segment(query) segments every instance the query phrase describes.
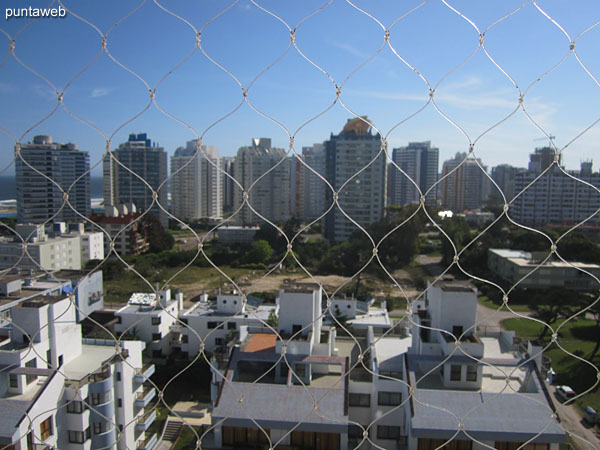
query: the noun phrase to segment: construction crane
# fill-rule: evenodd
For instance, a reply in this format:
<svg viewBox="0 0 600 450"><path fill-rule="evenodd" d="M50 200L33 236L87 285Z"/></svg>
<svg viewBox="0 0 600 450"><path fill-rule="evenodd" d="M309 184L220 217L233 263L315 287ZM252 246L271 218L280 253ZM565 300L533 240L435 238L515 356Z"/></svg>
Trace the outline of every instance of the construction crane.
<svg viewBox="0 0 600 450"><path fill-rule="evenodd" d="M553 141L555 138L555 136L554 135L550 135L546 137L533 139L533 141L549 140L549 147L552 147Z"/></svg>

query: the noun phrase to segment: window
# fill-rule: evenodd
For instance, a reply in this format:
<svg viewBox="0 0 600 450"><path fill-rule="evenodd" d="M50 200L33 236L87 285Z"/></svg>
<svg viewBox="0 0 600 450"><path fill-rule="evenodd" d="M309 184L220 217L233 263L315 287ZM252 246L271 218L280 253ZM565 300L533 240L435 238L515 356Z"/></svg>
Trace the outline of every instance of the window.
<svg viewBox="0 0 600 450"><path fill-rule="evenodd" d="M151 324L154 325L160 325L161 323L161 317L152 317L151 320Z"/></svg>
<svg viewBox="0 0 600 450"><path fill-rule="evenodd" d="M94 435L96 435L104 433L110 430L111 423L107 422L100 422L98 423L93 423L93 429Z"/></svg>
<svg viewBox="0 0 600 450"><path fill-rule="evenodd" d="M306 374L306 366L303 364L295 364L294 369L295 374L300 378L304 378Z"/></svg>
<svg viewBox="0 0 600 450"><path fill-rule="evenodd" d="M60 368L63 364L64 358L63 360L63 355L59 355L58 358L58 365Z"/></svg>
<svg viewBox="0 0 600 450"><path fill-rule="evenodd" d="M85 442L85 437L84 432L78 431L73 431L69 430L68 434L69 442L72 443L77 443L81 444Z"/></svg>
<svg viewBox="0 0 600 450"><path fill-rule="evenodd" d="M123 399L119 398L117 400L117 407L120 407L118 408L122 407L122 400Z"/></svg>
<svg viewBox="0 0 600 450"><path fill-rule="evenodd" d="M182 337L182 343L188 343L188 340L189 338L187 334L183 334Z"/></svg>
<svg viewBox="0 0 600 450"><path fill-rule="evenodd" d="M85 440L89 440L91 437L91 429L89 426L85 431Z"/></svg>
<svg viewBox="0 0 600 450"><path fill-rule="evenodd" d="M42 440L46 440L48 438L53 435L53 423L52 416L51 416L46 419L40 424L40 432L41 438Z"/></svg>
<svg viewBox="0 0 600 450"><path fill-rule="evenodd" d="M495 442L495 448L498 450L516 450L520 448L523 450L549 450L549 444L543 443L530 443L522 447L524 443L514 442Z"/></svg>
<svg viewBox="0 0 600 450"><path fill-rule="evenodd" d="M349 393L349 405L351 406L364 407L370 407L370 394Z"/></svg>
<svg viewBox="0 0 600 450"><path fill-rule="evenodd" d="M221 322L212 321L207 323L207 328L210 329L218 328L221 324Z"/></svg>
<svg viewBox="0 0 600 450"><path fill-rule="evenodd" d="M215 338L215 345L219 346L223 345L223 339L221 338Z"/></svg>
<svg viewBox="0 0 600 450"><path fill-rule="evenodd" d="M18 376L14 374L10 374L9 377L9 386L12 388L18 388Z"/></svg>
<svg viewBox="0 0 600 450"><path fill-rule="evenodd" d="M112 397L111 396L111 391L107 391L103 393L96 393L91 394L91 402L93 405L97 405L104 404L110 401Z"/></svg>
<svg viewBox="0 0 600 450"><path fill-rule="evenodd" d="M401 380L404 372L400 371L384 370L379 370L379 379L389 380L393 379L395 380L396 379Z"/></svg>
<svg viewBox="0 0 600 450"><path fill-rule="evenodd" d="M121 381L121 372L117 371L118 372L115 372L116 381Z"/></svg>
<svg viewBox="0 0 600 450"><path fill-rule="evenodd" d="M236 330L236 323L234 322L229 322L227 325L228 330Z"/></svg>
<svg viewBox="0 0 600 450"><path fill-rule="evenodd" d="M390 426L379 425L377 428L377 439L384 439L404 441L401 443L406 444L406 436L402 436L401 427L395 426Z"/></svg>
<svg viewBox="0 0 600 450"><path fill-rule="evenodd" d="M478 369L479 368L475 365L469 365L467 366L467 370L466 377L467 381L477 381Z"/></svg>
<svg viewBox="0 0 600 450"><path fill-rule="evenodd" d="M26 367L31 368L35 368L37 367L37 363L35 358L26 363L25 366ZM38 378L34 375L26 375L26 380L27 384L30 384L36 380Z"/></svg>
<svg viewBox="0 0 600 450"><path fill-rule="evenodd" d="M395 406L399 405L402 401L402 397L401 393L397 392L378 392L378 405L383 406Z"/></svg>
<svg viewBox="0 0 600 450"><path fill-rule="evenodd" d="M52 368L52 351L50 348L47 352L46 357L47 368L50 369Z"/></svg>
<svg viewBox="0 0 600 450"><path fill-rule="evenodd" d="M451 381L460 381L461 379L462 366L460 365L451 365L450 378Z"/></svg>
<svg viewBox="0 0 600 450"><path fill-rule="evenodd" d="M70 413L82 413L84 409L84 406L82 401L72 400L74 401L69 401L67 404L67 412Z"/></svg>
<svg viewBox="0 0 600 450"><path fill-rule="evenodd" d="M187 318L183 318L181 319L180 319L183 324L187 325L188 324L188 320Z"/></svg>
<svg viewBox="0 0 600 450"><path fill-rule="evenodd" d="M453 326L452 330L452 334L458 339L463 333L463 326Z"/></svg>
<svg viewBox="0 0 600 450"><path fill-rule="evenodd" d="M152 340L154 341L161 340L162 337L161 333L152 333Z"/></svg>

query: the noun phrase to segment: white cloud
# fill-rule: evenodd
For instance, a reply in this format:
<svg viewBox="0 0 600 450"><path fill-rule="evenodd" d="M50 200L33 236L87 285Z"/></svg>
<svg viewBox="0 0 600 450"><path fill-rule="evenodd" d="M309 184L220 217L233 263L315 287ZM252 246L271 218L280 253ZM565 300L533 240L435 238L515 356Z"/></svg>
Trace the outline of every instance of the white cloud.
<svg viewBox="0 0 600 450"><path fill-rule="evenodd" d="M90 96L92 98L102 97L107 95L114 89L110 88L102 87L104 88L94 88L91 93Z"/></svg>

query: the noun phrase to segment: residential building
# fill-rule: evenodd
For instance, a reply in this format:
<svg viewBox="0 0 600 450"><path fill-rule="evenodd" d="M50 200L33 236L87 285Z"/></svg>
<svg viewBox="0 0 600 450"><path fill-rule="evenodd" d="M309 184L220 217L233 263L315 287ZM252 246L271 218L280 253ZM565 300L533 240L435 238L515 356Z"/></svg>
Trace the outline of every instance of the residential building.
<svg viewBox="0 0 600 450"><path fill-rule="evenodd" d="M597 281L591 277L588 273L600 278L600 265L591 263L573 262L565 262L551 258L546 261L549 252L527 252L519 250L499 249L488 249L488 268L499 276L513 285L517 283L519 288L550 288L559 287L576 290L596 290L599 286Z"/></svg>
<svg viewBox="0 0 600 450"><path fill-rule="evenodd" d="M91 209L89 163L89 153L78 150L76 145L70 143L66 144L54 143L51 136L35 136L32 143L18 145L16 149L17 156L15 162L17 209L17 219L19 223L43 223L49 220L80 221L82 216L89 216ZM68 193L68 204L64 194Z"/></svg>
<svg viewBox="0 0 600 450"><path fill-rule="evenodd" d="M16 268L51 271L66 270L82 270L90 259L104 259L104 234L96 231L85 232L82 225L78 224L68 232L64 222L49 224L55 227L54 232L47 233L44 224L19 224L14 228L18 235L13 239L8 238L0 239L0 269Z"/></svg>
<svg viewBox="0 0 600 450"><path fill-rule="evenodd" d="M213 404L211 445L217 448L268 445L333 449L362 448L434 449L451 440L450 448L473 450L483 448L480 443L499 449L516 448L531 441L541 450L557 450L566 439L565 432L558 423L543 377L548 367L542 360L542 349L530 343L521 347L515 345L515 332L477 333L477 290L468 282L444 279L428 286L426 298L415 301L413 317L402 326L413 323L412 335L406 337L377 329L375 324L352 329L352 338L338 335L336 328L323 323L320 305L322 293L318 285L304 284L284 286L280 291L278 334L240 329L237 343L230 347L227 354L213 353L211 396ZM333 299L330 306L353 316L360 304L352 299Z"/></svg>
<svg viewBox="0 0 600 450"><path fill-rule="evenodd" d="M278 331L284 340L278 339L276 334L263 332L240 334L239 342L225 359L216 354L211 365L213 376L211 387L213 446L217 448L260 446L276 442L280 445L311 448L344 449L348 447L348 410L346 401L348 388L341 377L349 369L347 357L335 356L335 328L322 325L321 290L318 285L300 285L281 289L279 297L280 313ZM314 405L318 398L318 410Z"/></svg>
<svg viewBox="0 0 600 450"><path fill-rule="evenodd" d="M96 225L88 227L95 230L99 227L107 233L110 238L106 237L104 242L106 256L112 256L111 251L121 256L132 255L137 255L145 252L149 249L149 245L147 233L143 220L141 212L137 212L135 205L130 203L116 206L106 206L103 215L90 216L90 220Z"/></svg>
<svg viewBox="0 0 600 450"><path fill-rule="evenodd" d="M530 170L515 174L515 193L523 192L515 198L510 207L508 214L517 222L525 225L538 226L551 224L571 226L585 221L586 226L600 226L600 215L596 214L600 207L600 193L596 190L600 188L600 172L592 172L592 161L582 162L580 171L567 171L560 166L560 162L551 166L545 166L550 169L543 173L538 168L543 167L551 157L547 156L544 163L540 162L543 158L539 156L549 152L536 149L536 153L531 155Z"/></svg>
<svg viewBox="0 0 600 450"><path fill-rule="evenodd" d="M100 270L88 273L81 271L74 271L64 270L53 274L57 279L68 280L70 283L77 307L76 310L76 320L78 323L89 317L93 312L102 310L104 306L103 272Z"/></svg>
<svg viewBox="0 0 600 450"><path fill-rule="evenodd" d="M440 187L438 191L439 199L442 206L455 212L460 212L466 210L480 209L489 194L489 180L486 175L487 167L478 159L468 157L466 153L457 153L453 159L448 160L443 163L442 172L440 176Z"/></svg>
<svg viewBox="0 0 600 450"><path fill-rule="evenodd" d="M352 218L355 222L364 227L382 218L386 200L386 159L379 134L371 134L371 124L366 117L350 119L338 135L331 134L330 140L325 142L326 162L326 179L334 190L326 189L326 206L331 205L337 198L337 205L325 216L325 237L332 242L342 242L347 240L353 232L360 229L346 217L344 213Z"/></svg>
<svg viewBox="0 0 600 450"><path fill-rule="evenodd" d="M130 336L143 341L147 343L147 347L153 359L160 360L172 353L172 344L174 340L174 334L173 325L176 324L178 315L183 308L183 295L179 291L173 299L169 288L158 291L158 296L154 293L133 293L128 301L127 305L118 310L115 314L117 321L114 331L120 335Z"/></svg>
<svg viewBox="0 0 600 450"><path fill-rule="evenodd" d="M179 147L171 158L171 178L170 182L171 202L171 213L182 221L187 221L207 218L214 219L221 218L223 209L222 189L223 187L221 161L217 147L203 145L199 149L197 140L188 141L186 147Z"/></svg>
<svg viewBox="0 0 600 450"><path fill-rule="evenodd" d="M153 215L158 218L163 227L169 226L166 212L168 208L167 155L163 148L152 142L147 137L146 133L140 134L130 134L127 142L121 144L107 156L103 159L104 195L104 207L128 203L133 203L139 211L144 212L149 209ZM157 195L156 201L154 197L155 191Z"/></svg>
<svg viewBox="0 0 600 450"><path fill-rule="evenodd" d="M279 148L272 148L270 138L254 138L250 146L242 147L238 150L234 166L234 177L238 184L234 185L234 212L241 208L235 217L236 222L243 225L254 224L264 221L263 217L272 222L279 223L286 221L291 217L291 199L290 190L291 166L284 150ZM238 187L242 185L243 191Z"/></svg>
<svg viewBox="0 0 600 450"><path fill-rule="evenodd" d="M490 188L490 199L496 203L504 202L503 198L498 188L502 191L507 202L510 202L518 192L515 191L515 182L517 173L525 172L525 169L521 168L517 168L507 164L502 164L492 168L491 177L498 187L491 185Z"/></svg>
<svg viewBox="0 0 600 450"><path fill-rule="evenodd" d="M11 322L0 329L0 363L4 369L0 374L0 409L2 417L0 432L0 445L7 448L21 449L32 448L55 448L76 450L95 448L125 448L152 449L157 441L157 435L147 436L146 431L157 416L150 402L156 394L154 388L144 384L154 370L154 366L143 366L142 357L143 341L122 341L117 349L113 340L82 339L80 326L75 321L74 300L66 295L55 296L37 296L11 308Z"/></svg>
<svg viewBox="0 0 600 450"><path fill-rule="evenodd" d="M235 292L229 294L219 294L214 302L209 302L206 294L201 295L201 300L188 309L181 312L179 316L180 348L183 355L187 355L190 359L195 357L203 350L211 353L218 349L239 338L240 334L251 332L271 332L266 325L272 318L277 316L278 305L263 305L261 299L248 295L246 303L241 295Z"/></svg>
<svg viewBox="0 0 600 450"><path fill-rule="evenodd" d="M393 163L390 168L392 178L391 183L392 190L391 195L391 204L400 206L419 203L421 195L425 195L425 201L429 204L435 204L437 199L437 188L436 184L438 173L439 148L431 146L430 140L423 142L410 142L408 146L393 149L392 158Z"/></svg>
<svg viewBox="0 0 600 450"><path fill-rule="evenodd" d="M325 181L325 148L323 143L317 143L310 147L303 147L302 152L302 157L305 164L302 169L304 180L304 187L303 202L304 202L302 219L311 221L323 215L329 206L326 202L326 190L329 190Z"/></svg>
<svg viewBox="0 0 600 450"><path fill-rule="evenodd" d="M535 449L558 450L560 444L566 441L565 432L558 422L542 373L549 368L542 363L542 348L530 344L519 347L514 344L514 332L502 331L479 336L477 316L477 289L467 281L442 280L434 284L428 283L427 301L418 300L413 317L412 344L408 351L406 381L414 396L409 406L405 402L405 409L410 412L410 427L408 431L408 446L410 450L436 448L453 438L452 448L479 449L485 445L497 449L515 448L535 442Z"/></svg>

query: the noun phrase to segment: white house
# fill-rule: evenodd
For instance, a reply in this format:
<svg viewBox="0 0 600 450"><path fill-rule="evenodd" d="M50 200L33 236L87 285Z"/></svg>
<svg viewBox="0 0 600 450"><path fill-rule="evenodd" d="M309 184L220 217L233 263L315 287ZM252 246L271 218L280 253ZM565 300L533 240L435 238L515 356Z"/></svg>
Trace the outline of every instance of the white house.
<svg viewBox="0 0 600 450"><path fill-rule="evenodd" d="M36 448L54 448L78 450L96 448L134 448L151 450L156 445L157 435L147 436L145 432L156 416L150 402L155 395L154 389L143 384L154 371L154 366L143 366L142 357L143 341L124 341L118 345L113 341L82 339L80 326L76 323L73 295L38 296L13 307L11 311L12 323L1 328L0 365L4 368L0 373L0 445L16 450Z"/></svg>

